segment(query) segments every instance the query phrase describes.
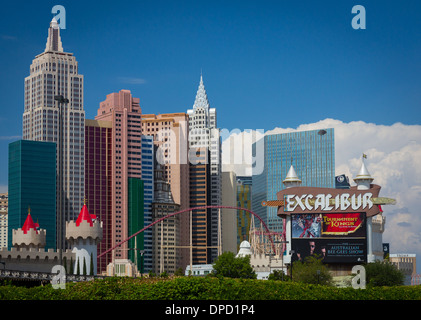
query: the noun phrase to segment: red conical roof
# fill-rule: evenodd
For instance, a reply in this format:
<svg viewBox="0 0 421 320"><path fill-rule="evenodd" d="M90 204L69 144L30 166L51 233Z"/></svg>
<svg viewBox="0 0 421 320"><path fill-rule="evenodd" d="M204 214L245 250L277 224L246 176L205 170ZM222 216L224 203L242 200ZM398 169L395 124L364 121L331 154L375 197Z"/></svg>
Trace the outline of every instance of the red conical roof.
<svg viewBox="0 0 421 320"><path fill-rule="evenodd" d="M25 235L30 230L28 229L33 229L38 233L37 229L39 226L39 224L34 222L30 214L30 212L28 212L28 215L26 219L22 228L22 229Z"/></svg>
<svg viewBox="0 0 421 320"><path fill-rule="evenodd" d="M89 226L93 226L93 221L91 220L96 218L96 216L95 215L91 215L88 210L86 204L84 204L76 221L76 226L79 226L82 221L86 221L91 225Z"/></svg>

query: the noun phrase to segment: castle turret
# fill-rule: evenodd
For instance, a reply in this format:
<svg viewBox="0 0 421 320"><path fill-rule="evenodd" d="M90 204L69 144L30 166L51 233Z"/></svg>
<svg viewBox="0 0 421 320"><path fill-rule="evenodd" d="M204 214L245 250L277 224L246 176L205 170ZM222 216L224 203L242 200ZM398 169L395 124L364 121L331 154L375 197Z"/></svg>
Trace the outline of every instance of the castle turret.
<svg viewBox="0 0 421 320"><path fill-rule="evenodd" d="M371 182L375 179L371 177L371 176L366 167L364 162L364 158L366 158L366 155L363 155L362 164L360 169L357 175L354 179L357 185L357 190L366 190L370 189Z"/></svg>
<svg viewBox="0 0 421 320"><path fill-rule="evenodd" d="M30 213L30 209L28 209L28 215L24 223L23 227L18 229L14 229L12 235L12 243L13 247L20 248L24 248L28 249L33 248L39 249L40 248L44 248L46 243L46 229L39 229L39 224L34 222L32 218Z"/></svg>
<svg viewBox="0 0 421 320"><path fill-rule="evenodd" d="M70 221L66 222L66 238L70 245L72 250L76 255L74 263L74 274L78 274L95 275L97 272L97 244L102 240L103 232L102 222L98 221L95 215L89 214L86 204L84 204L76 221Z"/></svg>
<svg viewBox="0 0 421 320"><path fill-rule="evenodd" d="M292 164L291 166L286 177L283 181L283 183L285 186L287 188L300 186L302 181L299 179L297 175L293 166Z"/></svg>

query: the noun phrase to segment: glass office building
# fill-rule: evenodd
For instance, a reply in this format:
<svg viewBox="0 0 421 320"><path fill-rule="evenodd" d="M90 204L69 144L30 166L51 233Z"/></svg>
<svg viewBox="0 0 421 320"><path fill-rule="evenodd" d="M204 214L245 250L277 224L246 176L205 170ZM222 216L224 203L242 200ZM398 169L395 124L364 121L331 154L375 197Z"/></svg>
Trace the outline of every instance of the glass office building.
<svg viewBox="0 0 421 320"><path fill-rule="evenodd" d="M252 210L260 216L266 223L271 231L276 232L282 232L282 219L277 216L277 209L272 207L262 207L260 203L264 200L276 200L276 193L284 188L283 182L291 165L293 165L298 176L302 181L302 186L317 187L335 188L335 164L334 141L334 129L323 129L321 130L316 130L267 135L264 138L264 154L256 154L256 150L260 150L255 145L263 141L257 141L253 146L253 150L254 156L260 157L264 164L263 170L252 177Z"/></svg>
<svg viewBox="0 0 421 320"><path fill-rule="evenodd" d="M144 182L138 178L134 178L128 177L128 224L129 234L132 235L144 228ZM128 240L129 248L128 257L137 267L138 271L143 272L143 258L141 252L145 251L144 250L144 235L145 234L141 233L136 236Z"/></svg>
<svg viewBox="0 0 421 320"><path fill-rule="evenodd" d="M154 197L154 147L153 136L146 135L142 135L141 139L142 143L141 150L142 157L141 158L141 173L144 184L144 226L147 226L152 223L152 204ZM153 245L152 234L152 228L148 228L143 232L144 242L143 264L144 272L148 272L152 270L152 249Z"/></svg>
<svg viewBox="0 0 421 320"><path fill-rule="evenodd" d="M56 143L24 140L20 140L9 144L8 190L9 194L8 229L8 247L11 248L12 244L12 230L17 229L22 227L27 217L29 208L34 221L39 223L41 229L46 229L46 248L56 248Z"/></svg>

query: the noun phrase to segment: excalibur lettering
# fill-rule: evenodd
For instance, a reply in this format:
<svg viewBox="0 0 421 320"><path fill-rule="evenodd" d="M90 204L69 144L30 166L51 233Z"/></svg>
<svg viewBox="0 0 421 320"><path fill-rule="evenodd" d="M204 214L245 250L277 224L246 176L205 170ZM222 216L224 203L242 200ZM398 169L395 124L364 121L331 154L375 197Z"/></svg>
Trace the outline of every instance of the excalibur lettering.
<svg viewBox="0 0 421 320"><path fill-rule="evenodd" d="M347 210L351 207L352 210L369 209L373 207L372 194L373 193L357 194L350 195L349 193L337 194L333 200L331 194L318 194L314 196L310 194L296 195L285 195L284 198L285 204L283 209L287 212L294 212L298 207L303 211L311 211L315 210L330 211L333 209L343 211Z"/></svg>

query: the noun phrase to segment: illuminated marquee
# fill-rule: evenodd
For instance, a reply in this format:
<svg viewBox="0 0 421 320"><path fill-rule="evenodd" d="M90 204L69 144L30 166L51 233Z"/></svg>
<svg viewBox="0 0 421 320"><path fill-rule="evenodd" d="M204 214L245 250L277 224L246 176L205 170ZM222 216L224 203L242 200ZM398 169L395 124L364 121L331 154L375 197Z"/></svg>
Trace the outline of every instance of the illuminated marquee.
<svg viewBox="0 0 421 320"><path fill-rule="evenodd" d="M299 208L301 212L310 212L315 210L328 211L345 211L350 208L353 210L361 210L370 209L374 206L372 200L373 194L369 192L370 193L358 194L352 194L347 193L337 194L336 196L332 196L332 194L316 194L318 195L307 194L297 195L291 194L284 195L284 212L292 212Z"/></svg>

